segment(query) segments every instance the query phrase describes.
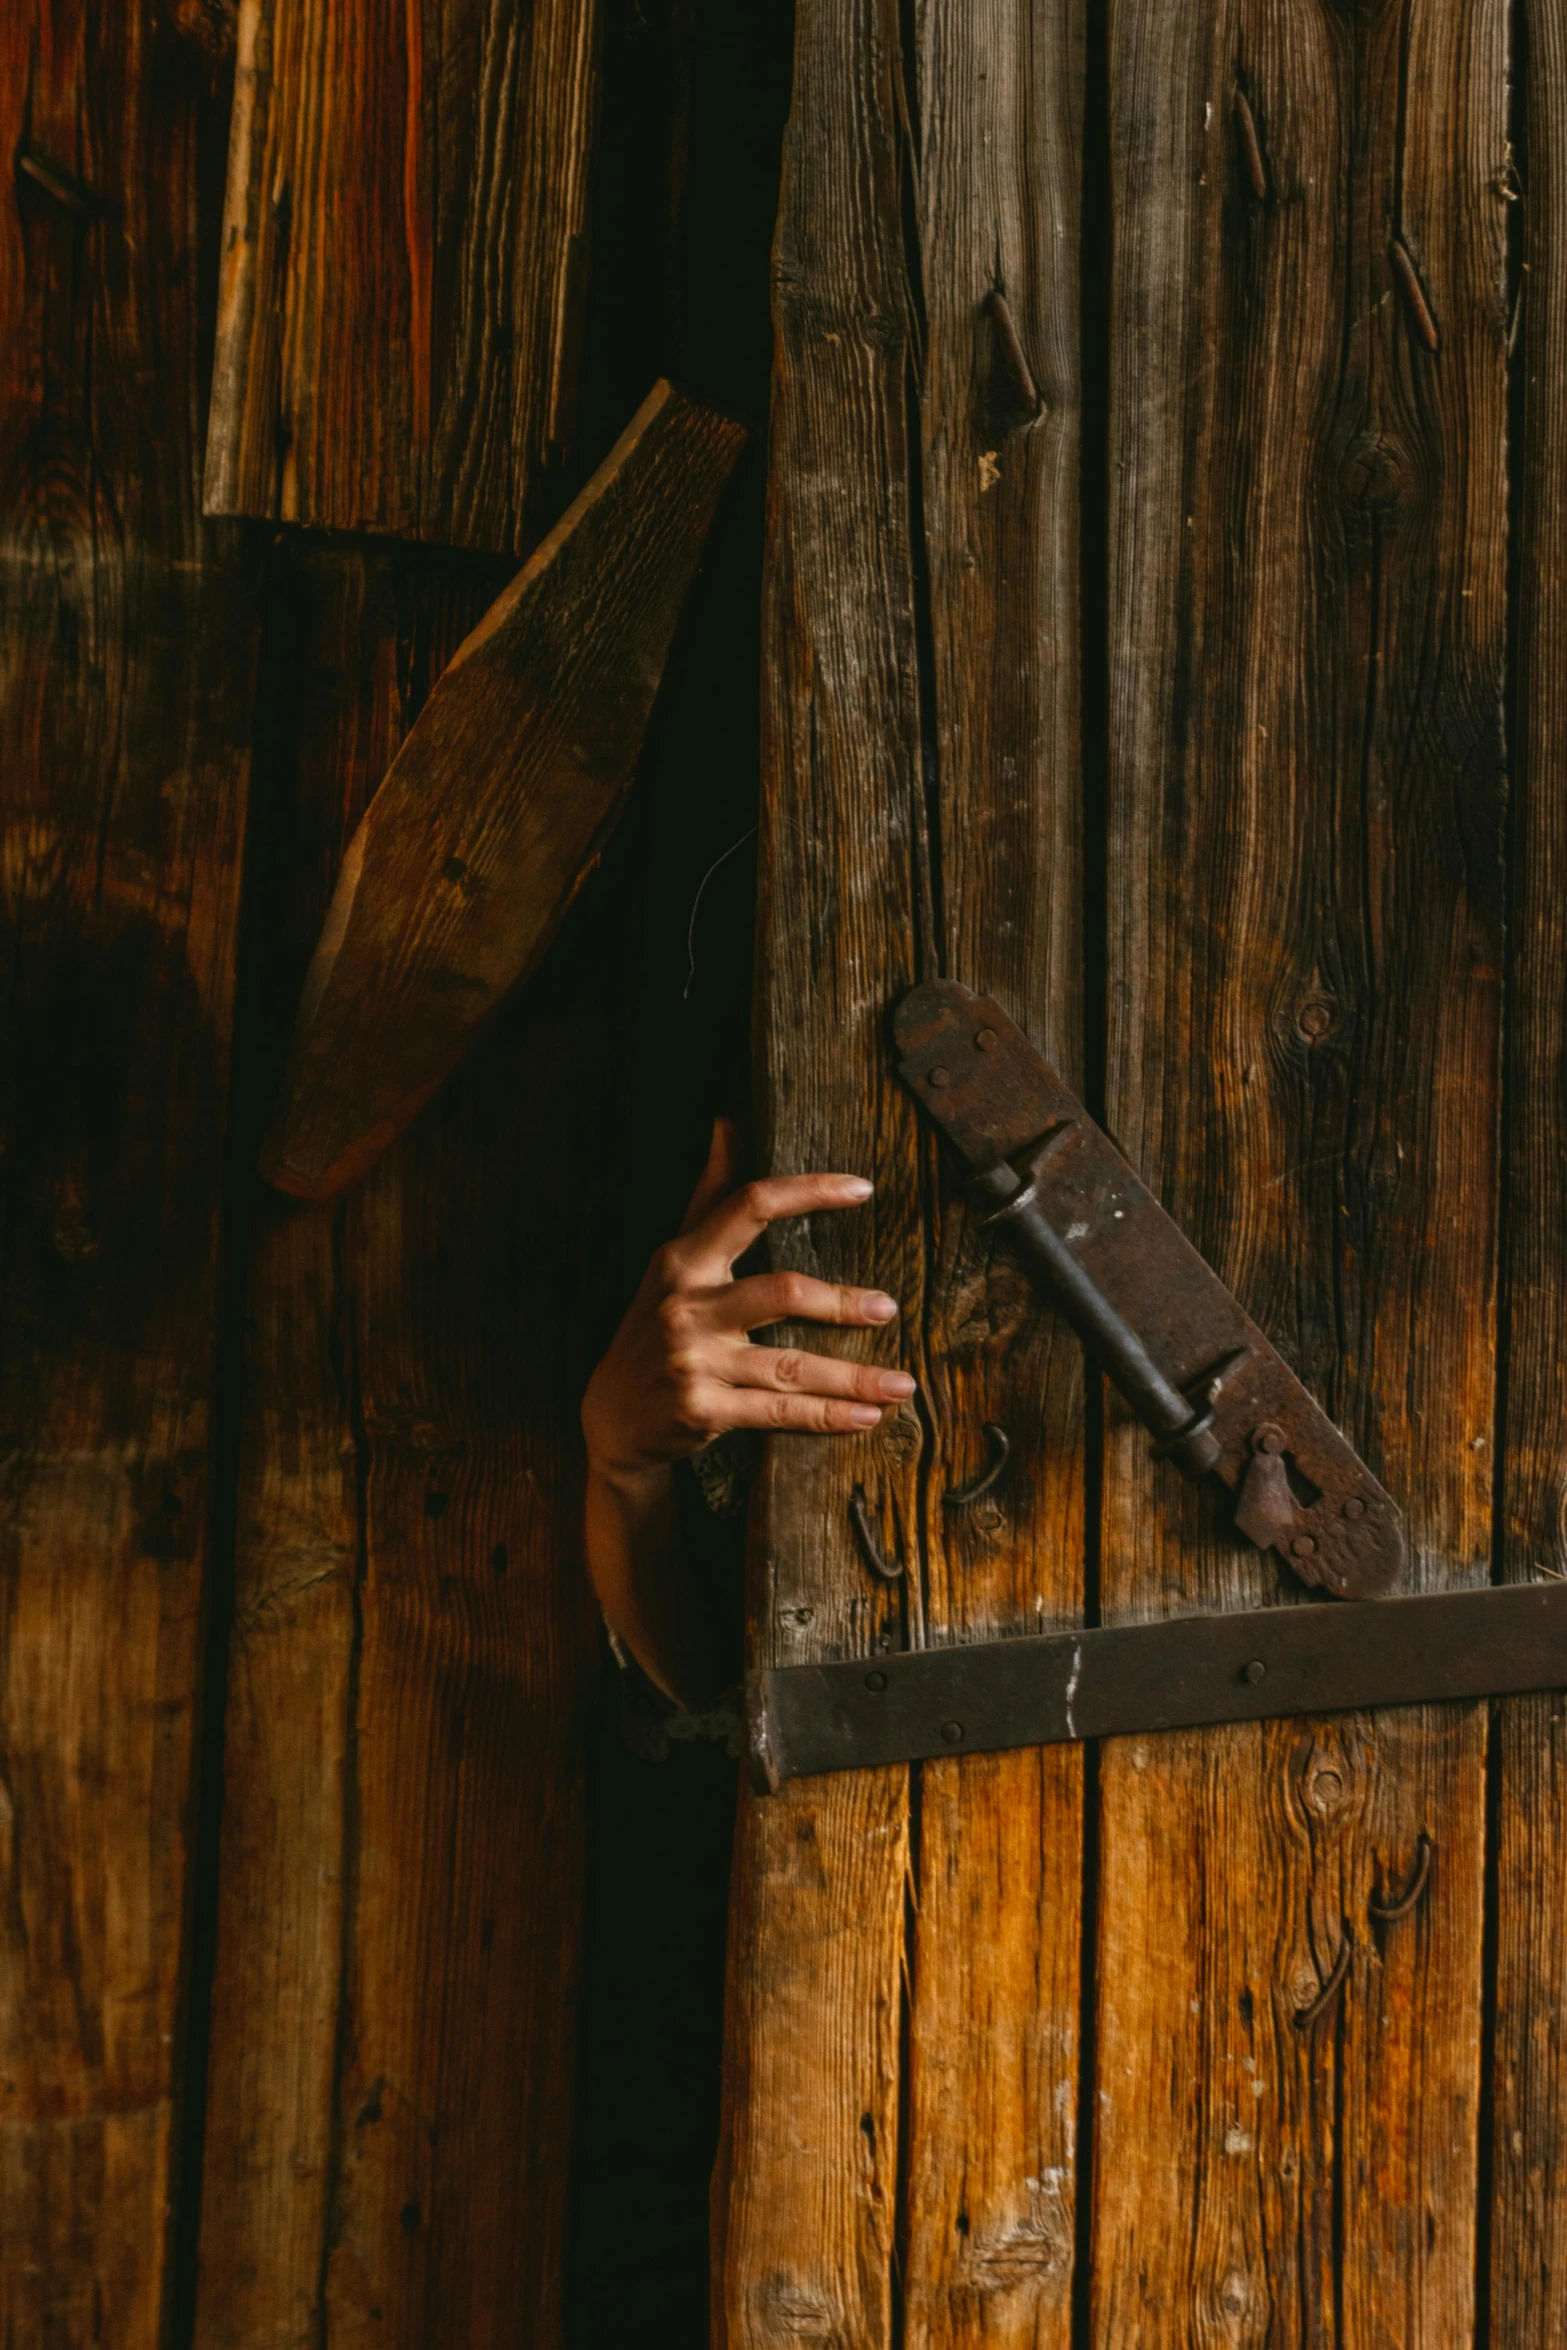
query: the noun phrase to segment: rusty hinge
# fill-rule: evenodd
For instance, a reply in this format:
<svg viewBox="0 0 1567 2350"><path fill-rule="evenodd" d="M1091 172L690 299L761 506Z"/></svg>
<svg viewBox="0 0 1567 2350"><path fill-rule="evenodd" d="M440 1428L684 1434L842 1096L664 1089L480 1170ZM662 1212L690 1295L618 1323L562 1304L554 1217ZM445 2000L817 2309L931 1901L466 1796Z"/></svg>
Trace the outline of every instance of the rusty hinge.
<svg viewBox="0 0 1567 2350"><path fill-rule="evenodd" d="M1237 1492L1236 1526L1330 1596L1375 1600L1356 1610L1302 1605L1006 1639L756 1671L747 1679L753 1777L765 1789L795 1776L976 1751L1263 1718L1567 1687L1567 1583L1509 1586L1391 1600L1380 1598L1405 1562L1403 1522L1390 1497L1065 1085L995 1002L945 980L917 988L898 1005L894 1028L905 1080L976 1170L969 1191L989 1224L1007 1236L1167 1453L1190 1475L1216 1474Z"/></svg>
<svg viewBox="0 0 1567 2350"><path fill-rule="evenodd" d="M1392 1499L1085 1109L997 1003L952 981L933 981L905 995L893 1018L902 1075L919 1100L977 1171L967 1190L986 1224L1007 1238L1167 1455L1188 1475L1216 1474L1236 1493L1235 1524L1249 1540L1279 1553L1303 1580L1337 1597L1360 1599L1386 1592L1401 1571L1406 1551L1401 1516Z"/></svg>

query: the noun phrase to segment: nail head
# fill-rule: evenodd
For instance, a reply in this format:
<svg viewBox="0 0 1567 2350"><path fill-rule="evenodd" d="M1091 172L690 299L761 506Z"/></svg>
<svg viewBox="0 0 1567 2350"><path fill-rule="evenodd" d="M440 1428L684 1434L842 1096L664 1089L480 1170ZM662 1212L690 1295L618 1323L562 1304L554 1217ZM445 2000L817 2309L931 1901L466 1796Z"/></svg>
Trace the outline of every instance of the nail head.
<svg viewBox="0 0 1567 2350"><path fill-rule="evenodd" d="M960 1743L964 1736L964 1729L961 1723L949 1720L941 1725L941 1736L946 1743L953 1744Z"/></svg>
<svg viewBox="0 0 1567 2350"><path fill-rule="evenodd" d="M934 1088L941 1088L947 1086L950 1081L950 1072L946 1067L937 1065L928 1072L928 1083Z"/></svg>
<svg viewBox="0 0 1567 2350"><path fill-rule="evenodd" d="M865 1688L874 1693L879 1693L885 1690L887 1686L887 1676L884 1672L872 1671L865 1676Z"/></svg>
<svg viewBox="0 0 1567 2350"><path fill-rule="evenodd" d="M1254 1659L1247 1662L1243 1669L1242 1677L1249 1684L1255 1686L1265 1678L1266 1667L1262 1660Z"/></svg>

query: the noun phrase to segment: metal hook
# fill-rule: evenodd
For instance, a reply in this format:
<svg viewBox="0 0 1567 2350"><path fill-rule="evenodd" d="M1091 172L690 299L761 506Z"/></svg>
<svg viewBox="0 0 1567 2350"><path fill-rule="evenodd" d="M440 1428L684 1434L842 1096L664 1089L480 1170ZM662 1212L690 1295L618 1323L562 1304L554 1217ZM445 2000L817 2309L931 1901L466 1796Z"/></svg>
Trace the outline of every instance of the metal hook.
<svg viewBox="0 0 1567 2350"><path fill-rule="evenodd" d="M1003 1427L993 1422L984 1423L983 1431L989 1442L991 1455L988 1465L974 1481L962 1487L949 1490L943 1497L945 1508L963 1508L979 1499L997 1483L1006 1468L1010 1453L1010 1441Z"/></svg>
<svg viewBox="0 0 1567 2350"><path fill-rule="evenodd" d="M1428 1883L1434 1846L1431 1837L1422 1830L1417 1843L1417 1855L1412 1876L1406 1891L1391 1903L1380 1902L1373 1895L1368 1904L1370 1917L1381 1924L1393 1922L1409 1914L1419 1901Z"/></svg>
<svg viewBox="0 0 1567 2350"><path fill-rule="evenodd" d="M1336 2000L1348 1975L1352 1956L1352 1942L1346 1926L1339 1955L1331 1974L1314 2001L1306 2008L1295 2013L1293 2020L1296 2030L1307 2031L1329 2010Z"/></svg>
<svg viewBox="0 0 1567 2350"><path fill-rule="evenodd" d="M898 1582L904 1577L904 1567L901 1561L889 1560L881 1549L869 1512L863 1489L857 1484L849 1500L849 1516L866 1563L875 1575L886 1582Z"/></svg>

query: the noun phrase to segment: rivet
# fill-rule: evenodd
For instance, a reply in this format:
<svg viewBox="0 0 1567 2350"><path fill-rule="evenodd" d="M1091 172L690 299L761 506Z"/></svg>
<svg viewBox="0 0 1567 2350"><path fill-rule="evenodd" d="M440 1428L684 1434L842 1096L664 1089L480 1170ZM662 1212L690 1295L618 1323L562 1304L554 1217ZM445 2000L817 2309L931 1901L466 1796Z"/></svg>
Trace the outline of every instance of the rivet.
<svg viewBox="0 0 1567 2350"><path fill-rule="evenodd" d="M1253 1451L1264 1454L1275 1454L1284 1450L1285 1438L1283 1429L1275 1423L1263 1423L1253 1430L1251 1439Z"/></svg>
<svg viewBox="0 0 1567 2350"><path fill-rule="evenodd" d="M1342 1504L1342 1514L1347 1520L1358 1521L1364 1517L1366 1505L1363 1500L1357 1497L1351 1497Z"/></svg>
<svg viewBox="0 0 1567 2350"><path fill-rule="evenodd" d="M941 1724L941 1737L949 1744L960 1743L964 1736L963 1724L955 1721L949 1721Z"/></svg>
<svg viewBox="0 0 1567 2350"><path fill-rule="evenodd" d="M945 1066L936 1066L928 1072L928 1083L935 1088L945 1087L950 1081L950 1072Z"/></svg>
<svg viewBox="0 0 1567 2350"><path fill-rule="evenodd" d="M1314 1539L1308 1535L1302 1535L1295 1538L1290 1546L1295 1556L1304 1558L1314 1554L1316 1547Z"/></svg>
<svg viewBox="0 0 1567 2350"><path fill-rule="evenodd" d="M978 1032L975 1039L976 1046L981 1050L988 1050L995 1046L998 1040L996 1031L987 1027Z"/></svg>
<svg viewBox="0 0 1567 2350"><path fill-rule="evenodd" d="M879 1693L885 1690L887 1686L887 1675L879 1671L872 1671L865 1676L864 1686L873 1693Z"/></svg>
<svg viewBox="0 0 1567 2350"><path fill-rule="evenodd" d="M1266 1667L1262 1660L1252 1659L1243 1667L1242 1678L1248 1683L1255 1686L1265 1677Z"/></svg>

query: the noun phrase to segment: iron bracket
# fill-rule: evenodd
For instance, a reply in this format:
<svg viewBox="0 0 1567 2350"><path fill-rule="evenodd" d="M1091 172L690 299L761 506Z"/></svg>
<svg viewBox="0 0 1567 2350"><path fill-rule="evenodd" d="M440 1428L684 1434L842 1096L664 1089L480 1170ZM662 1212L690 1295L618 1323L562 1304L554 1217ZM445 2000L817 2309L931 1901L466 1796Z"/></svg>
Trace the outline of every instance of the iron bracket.
<svg viewBox="0 0 1567 2350"><path fill-rule="evenodd" d="M1567 1583L1553 1581L1384 1600L1358 1610L1305 1604L937 1648L753 1672L747 1683L752 1774L764 1793L790 1778L950 1755L1259 1719L1567 1688Z"/></svg>

